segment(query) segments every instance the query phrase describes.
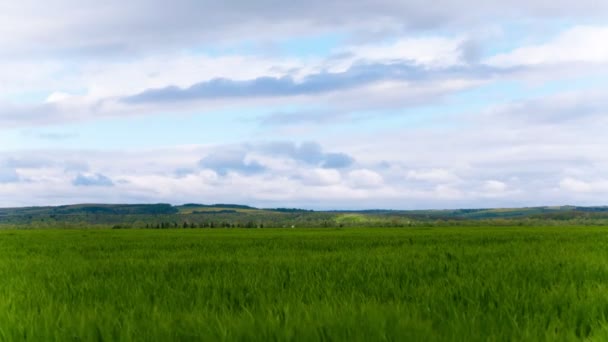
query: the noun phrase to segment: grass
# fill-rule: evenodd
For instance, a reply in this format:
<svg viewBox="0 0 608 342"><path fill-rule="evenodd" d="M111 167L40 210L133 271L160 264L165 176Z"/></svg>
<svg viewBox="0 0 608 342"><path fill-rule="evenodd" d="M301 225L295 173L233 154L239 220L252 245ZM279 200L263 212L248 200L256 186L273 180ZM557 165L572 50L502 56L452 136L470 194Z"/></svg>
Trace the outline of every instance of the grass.
<svg viewBox="0 0 608 342"><path fill-rule="evenodd" d="M311 340L387 341L408 340L435 341L531 341L608 340L608 230L604 228L574 227L568 228L484 228L370 229L134 230L0 230L0 340L68 341L73 340Z"/></svg>

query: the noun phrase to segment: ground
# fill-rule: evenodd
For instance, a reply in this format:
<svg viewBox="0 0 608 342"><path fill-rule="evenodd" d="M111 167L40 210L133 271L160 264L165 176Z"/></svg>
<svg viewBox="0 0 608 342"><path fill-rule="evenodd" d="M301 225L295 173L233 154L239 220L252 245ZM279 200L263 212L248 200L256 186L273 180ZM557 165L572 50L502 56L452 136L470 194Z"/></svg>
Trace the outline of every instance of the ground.
<svg viewBox="0 0 608 342"><path fill-rule="evenodd" d="M338 229L222 229L112 230L108 229L0 230L0 340L264 340L362 340L487 341L608 340L608 229L600 227L492 227L467 228Z"/></svg>

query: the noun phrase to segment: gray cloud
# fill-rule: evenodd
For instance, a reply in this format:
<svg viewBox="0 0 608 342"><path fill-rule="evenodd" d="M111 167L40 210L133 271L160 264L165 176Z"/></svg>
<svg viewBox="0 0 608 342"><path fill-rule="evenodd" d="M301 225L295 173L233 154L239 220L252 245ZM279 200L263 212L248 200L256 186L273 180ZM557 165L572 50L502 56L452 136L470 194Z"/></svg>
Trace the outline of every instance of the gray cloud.
<svg viewBox="0 0 608 342"><path fill-rule="evenodd" d="M483 53L483 47L481 43L477 41L473 40L466 40L460 47L460 52L463 60L471 64L477 64L481 60Z"/></svg>
<svg viewBox="0 0 608 342"><path fill-rule="evenodd" d="M329 168L338 169L350 167L356 161L352 157L344 153L328 153L324 152L322 146L315 142L305 142L298 144L291 142L267 142L269 143L248 144L237 146L230 146L217 148L198 162L199 167L213 170L221 175L225 175L230 171L242 174L249 175L257 174L269 171L268 167L253 159L248 159L248 156L253 153L268 156L289 158L290 159L311 166L320 166L324 168ZM195 171L191 169L181 168L176 171L177 177L182 177Z"/></svg>
<svg viewBox="0 0 608 342"><path fill-rule="evenodd" d="M216 79L195 84L187 88L181 88L172 86L160 89L153 89L125 98L125 102L134 104L141 103L168 102L237 97L264 97L310 95L318 94L347 89L383 80L391 80L420 79L426 77L425 71L410 64L395 64L357 65L342 73L332 73L326 72L310 75L300 82L289 76L279 77L261 77L246 81L238 81L227 79Z"/></svg>
<svg viewBox="0 0 608 342"><path fill-rule="evenodd" d="M342 153L329 153L325 155L325 159L322 165L323 168L330 168L337 169L346 168L350 166L354 163L354 159L350 156L346 154Z"/></svg>
<svg viewBox="0 0 608 342"><path fill-rule="evenodd" d="M8 167L4 166L0 166L0 184L5 183L13 183L19 181L19 177L15 169L13 168Z"/></svg>
<svg viewBox="0 0 608 342"><path fill-rule="evenodd" d="M47 124L56 121L62 114L60 109L51 104L22 105L18 106L2 103L0 103L0 122L3 127L11 127L36 123Z"/></svg>
<svg viewBox="0 0 608 342"><path fill-rule="evenodd" d="M321 145L315 142L304 142L299 145L292 142L274 142L264 144L259 147L260 150L271 155L285 156L295 160L311 164L316 164L322 162L324 155Z"/></svg>
<svg viewBox="0 0 608 342"><path fill-rule="evenodd" d="M59 123L90 120L96 118L102 117L117 116L123 114L119 109L105 110L104 105L111 101L102 100L89 103L80 103L74 106L63 106L53 103L31 104L23 104L17 105L0 102L0 128L7 128L50 125ZM53 133L37 132L32 130L28 130L21 133L27 136L33 136L39 139L56 141L76 138L78 135L74 133Z"/></svg>
<svg viewBox="0 0 608 342"><path fill-rule="evenodd" d="M345 71L337 73L323 72L306 76L302 81L296 81L291 76L275 77L261 77L245 81L239 81L221 78L195 84L186 88L171 86L164 88L147 90L138 94L123 98L123 102L131 104L176 102L228 98L271 97L280 97L306 95L314 95L346 90L367 85L381 81L414 81L419 82L431 80L462 77L467 78L487 78L497 74L512 73L514 69L499 69L481 65L470 67L454 67L442 69L430 69L410 63L396 62L388 64L357 64Z"/></svg>
<svg viewBox="0 0 608 342"><path fill-rule="evenodd" d="M37 1L25 0L4 5L5 29L0 29L0 49L14 53L54 51L66 55L81 54L101 58L105 55L127 54L208 43L215 43L241 39L257 41L274 40L296 35L317 34L330 31L377 32L391 32L407 30L425 30L454 26L469 27L500 19L505 21L529 17L556 18L605 17L608 7L605 2L593 0L572 1L568 0L540 1L466 0L462 1L442 0L431 6L424 0L349 0L328 1L314 0L285 6L284 2L273 0L251 2L246 0L218 1L177 0L168 5L164 0L134 0L127 3L116 0L109 0L104 2L59 0L52 1L41 12Z"/></svg>
<svg viewBox="0 0 608 342"><path fill-rule="evenodd" d="M247 154L245 150L231 149L221 149L212 153L200 160L199 165L200 167L213 170L221 175L225 175L231 171L247 174L252 174L261 173L267 169L257 161L246 161Z"/></svg>
<svg viewBox="0 0 608 342"><path fill-rule="evenodd" d="M22 169L37 170L47 168L61 168L70 173L75 172L86 172L89 168L88 164L82 160L77 160L73 158L80 158L80 156L62 156L63 160L52 159L52 158L45 156L45 153L36 153L32 151L28 151L27 153L11 152L0 164L0 168L8 168L9 170Z"/></svg>
<svg viewBox="0 0 608 342"><path fill-rule="evenodd" d="M75 177L72 184L76 186L90 186L107 187L111 187L115 185L112 180L106 176L98 173L90 175L80 174Z"/></svg>
<svg viewBox="0 0 608 342"><path fill-rule="evenodd" d="M176 168L178 169L174 170L174 176L178 178L181 178L189 175L194 173L195 171L194 169L190 168Z"/></svg>
<svg viewBox="0 0 608 342"><path fill-rule="evenodd" d="M292 159L298 161L311 165L321 166L327 168L345 168L351 166L354 162L354 158L344 153L330 153L324 152L322 147L319 143L313 142L304 142L298 145L298 144L291 142L275 142L271 143L266 143L254 148L264 153L271 155L287 157Z"/></svg>
<svg viewBox="0 0 608 342"><path fill-rule="evenodd" d="M547 96L541 99L534 99L512 103L494 108L484 115L486 119L493 120L499 118L511 124L517 124L522 122L526 122L530 124L561 125L570 121L578 122L586 120L593 120L597 122L604 119L608 113L608 99L605 92L592 91L583 93L571 93Z"/></svg>
<svg viewBox="0 0 608 342"><path fill-rule="evenodd" d="M41 168L50 166L55 165L55 161L42 157L34 156L32 157L10 157L6 159L2 164L6 166L12 168Z"/></svg>

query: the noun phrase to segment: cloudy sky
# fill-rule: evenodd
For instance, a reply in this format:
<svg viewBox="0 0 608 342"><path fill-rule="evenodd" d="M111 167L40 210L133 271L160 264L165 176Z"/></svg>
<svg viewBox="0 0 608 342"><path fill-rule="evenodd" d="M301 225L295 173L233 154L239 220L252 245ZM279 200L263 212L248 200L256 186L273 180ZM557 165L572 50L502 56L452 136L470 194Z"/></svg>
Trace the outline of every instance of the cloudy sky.
<svg viewBox="0 0 608 342"><path fill-rule="evenodd" d="M265 207L300 207L316 209L501 207L568 204L608 205L608 0L437 0L350 0L285 2L272 0L69 1L0 0L0 206L49 205L89 202L134 203L239 203Z"/></svg>

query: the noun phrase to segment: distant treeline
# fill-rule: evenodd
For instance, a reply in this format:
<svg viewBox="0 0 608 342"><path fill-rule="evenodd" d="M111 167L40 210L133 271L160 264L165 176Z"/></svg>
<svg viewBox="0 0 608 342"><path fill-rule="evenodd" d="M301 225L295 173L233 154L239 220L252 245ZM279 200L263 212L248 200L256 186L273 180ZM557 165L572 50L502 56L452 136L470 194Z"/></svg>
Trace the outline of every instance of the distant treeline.
<svg viewBox="0 0 608 342"><path fill-rule="evenodd" d="M10 208L0 209L0 218L14 216L30 216L34 217L39 216L64 215L85 215L94 214L117 215L147 215L170 214L175 214L179 212L179 209L169 204L123 204L119 205L109 204L81 204L77 205L70 205L51 207L34 207Z"/></svg>
<svg viewBox="0 0 608 342"><path fill-rule="evenodd" d="M183 228L257 228L280 227L407 227L506 225L608 225L608 207L541 207L510 209L417 210L413 211L381 210L346 211L316 211L293 208L259 209L250 206L231 204L216 204L212 205L192 204L177 206L166 204L82 204L66 206L13 208L0 209L0 227L77 227L96 226L120 228L145 228L152 229Z"/></svg>

